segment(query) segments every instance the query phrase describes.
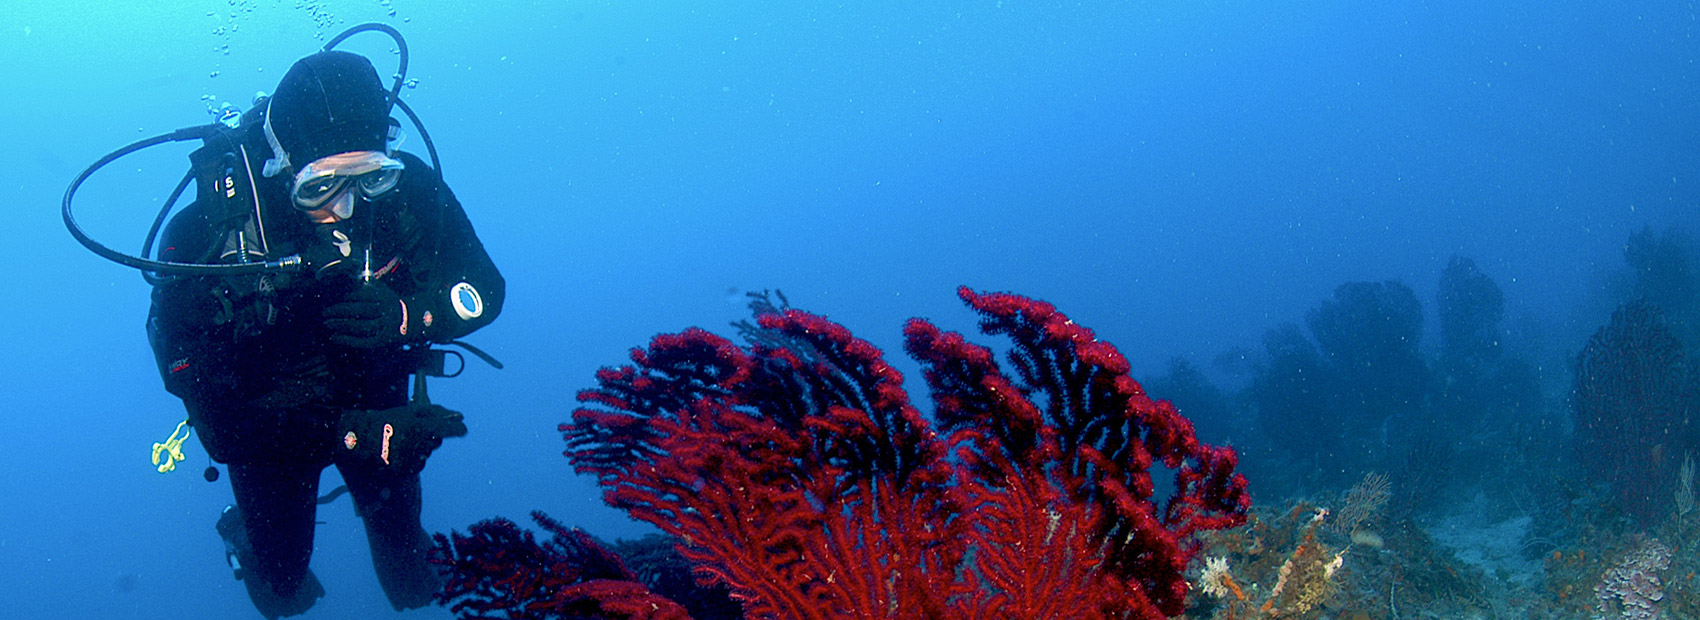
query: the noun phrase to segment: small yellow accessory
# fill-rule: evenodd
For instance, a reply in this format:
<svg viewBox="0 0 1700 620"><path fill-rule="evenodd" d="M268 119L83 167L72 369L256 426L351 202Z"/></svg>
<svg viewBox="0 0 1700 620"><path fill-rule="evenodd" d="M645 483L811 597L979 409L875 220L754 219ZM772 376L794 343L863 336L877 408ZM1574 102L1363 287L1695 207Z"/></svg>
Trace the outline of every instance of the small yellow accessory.
<svg viewBox="0 0 1700 620"><path fill-rule="evenodd" d="M165 442L153 444L152 453L152 461L159 473L167 473L173 471L176 467L176 462L184 460L185 457L181 449L181 444L189 438L191 430L187 419L178 424L170 437ZM162 452L168 453L162 464L161 457Z"/></svg>

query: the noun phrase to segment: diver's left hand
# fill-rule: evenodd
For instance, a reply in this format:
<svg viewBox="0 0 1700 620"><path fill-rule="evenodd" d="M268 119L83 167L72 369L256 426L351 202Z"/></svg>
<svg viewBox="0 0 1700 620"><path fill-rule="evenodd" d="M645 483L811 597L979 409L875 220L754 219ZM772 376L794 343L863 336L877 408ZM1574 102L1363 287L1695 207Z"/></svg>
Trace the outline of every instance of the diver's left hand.
<svg viewBox="0 0 1700 620"><path fill-rule="evenodd" d="M370 468L393 467L395 472L403 474L416 474L423 469L429 456L448 438L465 436L468 431L463 414L438 405L411 404L384 410L352 410L343 413L337 425L335 438L346 450L338 450L339 458L350 458Z"/></svg>
<svg viewBox="0 0 1700 620"><path fill-rule="evenodd" d="M330 339L333 343L356 348L373 349L400 344L407 340L409 329L406 303L386 284L375 280L364 284L349 293L343 300L325 309L322 314L324 326L330 331Z"/></svg>

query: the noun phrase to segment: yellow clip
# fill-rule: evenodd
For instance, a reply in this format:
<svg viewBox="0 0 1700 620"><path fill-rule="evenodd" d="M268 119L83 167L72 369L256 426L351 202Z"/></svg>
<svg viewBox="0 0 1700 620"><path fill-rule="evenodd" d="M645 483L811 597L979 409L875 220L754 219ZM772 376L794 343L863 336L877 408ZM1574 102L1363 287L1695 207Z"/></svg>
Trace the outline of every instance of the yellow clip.
<svg viewBox="0 0 1700 620"><path fill-rule="evenodd" d="M188 420L181 421L170 437L164 443L154 443L152 450L152 461L159 473L167 473L174 470L177 462L185 459L180 445L190 437L190 429ZM161 457L162 452L169 453L162 464ZM177 435L181 433L181 438Z"/></svg>

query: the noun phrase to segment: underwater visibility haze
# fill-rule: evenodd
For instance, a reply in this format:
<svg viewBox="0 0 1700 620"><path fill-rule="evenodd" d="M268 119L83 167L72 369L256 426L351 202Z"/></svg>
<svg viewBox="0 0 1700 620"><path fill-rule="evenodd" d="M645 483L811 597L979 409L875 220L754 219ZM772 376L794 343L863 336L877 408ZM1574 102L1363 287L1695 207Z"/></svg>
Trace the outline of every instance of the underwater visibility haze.
<svg viewBox="0 0 1700 620"><path fill-rule="evenodd" d="M150 3L20 0L8 5L0 40L0 187L11 209L0 238L12 351L0 364L5 512L0 551L0 618L258 618L213 528L232 491L197 474L212 463L194 438L178 472L157 474L148 454L184 418L182 403L163 390L143 329L150 289L136 271L95 257L67 235L58 210L65 188L88 164L120 146L243 108L333 35L361 22L385 22L405 35L411 59L402 96L428 127L445 175L508 284L502 318L466 339L504 362L431 382L433 400L465 413L469 435L446 442L424 471L424 527L447 535L499 515L529 526L532 510L609 543L675 529L603 497L602 484L635 484L627 464L596 460L624 445L593 427L611 416L668 417L610 396L648 389L596 370L629 362L632 347L745 370L794 361L750 343L826 355L836 372L877 377L855 393L941 429L869 465L869 476L917 472L910 503L1000 466L1041 468L1009 438L968 458L932 445L963 429L983 442L985 420L950 409L980 399L1019 410L968 382L977 354L925 329L959 332L999 353L1046 351L1101 378L1117 409L998 357L1022 397L1167 429L1182 415L1196 431L1130 441L1178 460L1153 467L1158 504L1175 492L1172 467L1198 467L1188 515L1158 528L1106 507L1119 483L1062 480L1052 522L1155 536L1152 548L1110 551L1067 589L1114 571L1152 592L1161 613L1200 618L1676 618L1700 615L1700 515L1694 514L1692 451L1699 451L1700 349L1700 9L1685 3L1234 1L695 2L354 0L166 0ZM133 253L185 167L190 146L172 144L124 158L95 174L76 196L76 221L106 245ZM319 508L313 567L328 594L301 618L453 617L450 605L394 613L376 583L361 523L345 499ZM936 516L920 510L863 526L899 548ZM940 561L1028 560L979 525L978 548ZM387 37L360 34L345 45L389 73L398 57ZM873 445L914 431L900 414L878 441L840 417L832 428ZM757 407L738 378L718 377L735 401L714 416ZM732 583L742 575L723 554L686 553ZM771 559L710 523L692 525L724 536L753 567ZM424 156L424 139L406 122L403 149ZM1185 572L1152 568L1151 554L1188 561ZM667 438L680 452L704 431L689 427ZM751 319L750 305L811 313ZM1014 464L967 466L1007 447ZM653 454L664 470L716 478ZM847 334L885 352L877 364ZM806 384L811 370L773 371Z"/></svg>

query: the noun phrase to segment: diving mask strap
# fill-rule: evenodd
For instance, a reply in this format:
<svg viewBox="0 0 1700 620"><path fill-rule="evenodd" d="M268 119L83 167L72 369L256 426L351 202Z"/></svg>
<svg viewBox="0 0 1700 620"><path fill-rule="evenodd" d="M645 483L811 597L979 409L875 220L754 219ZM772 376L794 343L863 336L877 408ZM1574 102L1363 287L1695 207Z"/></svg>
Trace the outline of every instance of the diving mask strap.
<svg viewBox="0 0 1700 620"><path fill-rule="evenodd" d="M401 145L405 142L406 134L399 121L390 117L386 137L386 155L390 157L394 157Z"/></svg>
<svg viewBox="0 0 1700 620"><path fill-rule="evenodd" d="M272 104L275 99L268 99L263 130L264 135L275 156L265 162L262 172L263 176L270 178L276 176L285 170L292 168L288 153L284 149L273 130L271 120Z"/></svg>

